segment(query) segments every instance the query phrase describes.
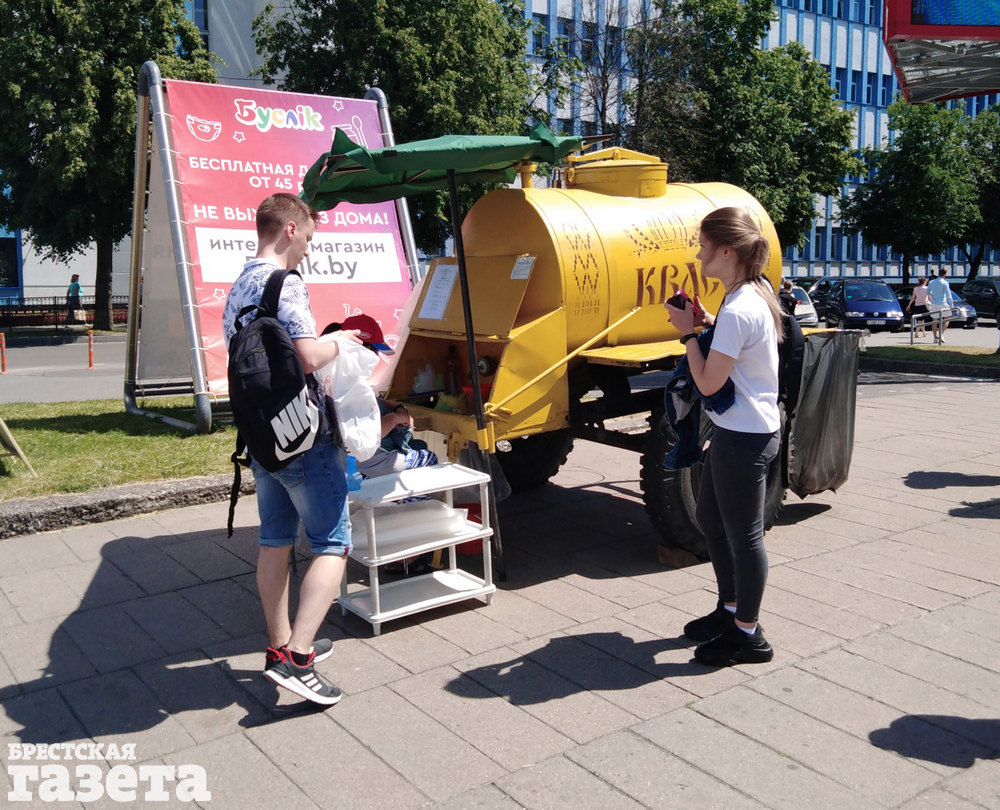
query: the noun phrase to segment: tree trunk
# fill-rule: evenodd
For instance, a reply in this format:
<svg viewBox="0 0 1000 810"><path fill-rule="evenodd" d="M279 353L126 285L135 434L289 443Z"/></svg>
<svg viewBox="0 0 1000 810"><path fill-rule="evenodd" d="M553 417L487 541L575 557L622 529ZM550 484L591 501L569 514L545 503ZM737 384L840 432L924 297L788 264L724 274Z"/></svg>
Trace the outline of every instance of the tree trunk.
<svg viewBox="0 0 1000 810"><path fill-rule="evenodd" d="M904 287L910 284L910 275L909 271L910 265L910 257L909 253L905 252L902 255L902 283Z"/></svg>
<svg viewBox="0 0 1000 810"><path fill-rule="evenodd" d="M985 244L981 241L976 247L975 253L971 255L967 254L967 258L969 262L967 281L971 281L975 279L984 256L985 248Z"/></svg>
<svg viewBox="0 0 1000 810"><path fill-rule="evenodd" d="M113 327L112 304L112 273L114 244L110 236L100 236L96 241L97 253L97 262L95 284L95 294L94 329L99 330L110 331Z"/></svg>

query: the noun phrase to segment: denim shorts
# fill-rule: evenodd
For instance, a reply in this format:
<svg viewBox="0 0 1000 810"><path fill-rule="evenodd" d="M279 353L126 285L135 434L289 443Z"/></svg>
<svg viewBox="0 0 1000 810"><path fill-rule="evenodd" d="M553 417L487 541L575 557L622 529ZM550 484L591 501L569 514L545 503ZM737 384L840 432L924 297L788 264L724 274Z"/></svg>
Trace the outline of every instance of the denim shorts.
<svg viewBox="0 0 1000 810"><path fill-rule="evenodd" d="M260 518L260 546L279 547L293 546L298 537L300 520L314 554L344 556L351 552L351 537L344 452L327 435L305 453L297 457L280 471L268 472L255 461L251 464L256 484L258 513Z"/></svg>

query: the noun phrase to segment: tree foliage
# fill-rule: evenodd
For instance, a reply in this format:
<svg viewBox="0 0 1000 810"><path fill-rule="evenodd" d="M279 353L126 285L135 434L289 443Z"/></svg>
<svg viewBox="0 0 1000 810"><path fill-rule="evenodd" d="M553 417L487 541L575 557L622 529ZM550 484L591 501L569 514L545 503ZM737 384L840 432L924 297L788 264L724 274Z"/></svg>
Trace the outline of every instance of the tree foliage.
<svg viewBox="0 0 1000 810"><path fill-rule="evenodd" d="M398 142L429 138L451 133L476 134L526 134L530 117L545 119L545 111L530 109L531 102L543 97L550 74L533 72L524 56L530 25L523 18L523 3L512 0L291 0L279 9L270 3L253 22L254 37L263 60L260 76L286 90L360 98L371 86L382 88L388 98L394 133ZM411 207L418 244L428 252L439 248L450 231L443 193L414 198ZM549 55L558 63L558 46ZM478 192L465 192L466 202Z"/></svg>
<svg viewBox="0 0 1000 810"><path fill-rule="evenodd" d="M650 78L644 90L643 107L632 112L646 122L644 131L633 134L637 146L667 159L673 181L723 181L742 187L755 195L769 212L782 244L801 244L815 217L815 195L838 193L844 176L857 169L858 163L849 151L854 114L840 109L825 69L797 43L767 50L759 47L773 16L773 0L657 0L658 15L650 24L640 44L655 54Z"/></svg>
<svg viewBox="0 0 1000 810"><path fill-rule="evenodd" d="M969 263L968 279L976 278L987 247L1000 248L1000 107L995 106L969 120L967 127L967 146L971 163L972 180L976 191L976 204L980 218L971 217L965 228L958 236L958 242Z"/></svg>
<svg viewBox="0 0 1000 810"><path fill-rule="evenodd" d="M888 107L889 127L896 135L891 142L863 151L868 177L852 194L841 200L840 214L846 233L861 233L869 243L888 247L903 255L903 284L909 283L909 266L913 257L938 253L955 244L958 236L977 227L981 219L977 204L977 191L971 171L972 164L967 146L967 119L962 109L949 109L942 105L911 105L901 98Z"/></svg>
<svg viewBox="0 0 1000 810"><path fill-rule="evenodd" d="M0 141L0 170L5 194L0 195L0 221L9 229L26 229L36 245L56 259L65 259L97 242L95 327L111 327L111 261L114 245L129 232L131 221L138 71L145 60L156 60L165 76L214 81L215 74L197 28L186 16L183 0L20 0L0 3L0 115L6 131Z"/></svg>

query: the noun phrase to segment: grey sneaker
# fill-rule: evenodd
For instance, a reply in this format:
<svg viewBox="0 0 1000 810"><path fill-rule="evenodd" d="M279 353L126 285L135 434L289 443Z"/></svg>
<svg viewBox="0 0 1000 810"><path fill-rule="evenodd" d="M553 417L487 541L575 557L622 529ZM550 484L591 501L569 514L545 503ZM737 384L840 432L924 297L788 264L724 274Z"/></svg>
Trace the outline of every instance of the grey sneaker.
<svg viewBox="0 0 1000 810"><path fill-rule="evenodd" d="M272 648L267 651L270 660L272 652L275 660L271 666L265 670L264 676L279 686L313 702L323 705L333 705L341 700L342 694L339 688L323 679L315 670L315 653L311 653L308 664L303 666L296 665L287 646L276 650Z"/></svg>
<svg viewBox="0 0 1000 810"><path fill-rule="evenodd" d="M329 658L332 654L333 642L329 639L315 639L311 649L314 654L313 664L318 663ZM264 671L265 673L281 660L275 648L267 648Z"/></svg>

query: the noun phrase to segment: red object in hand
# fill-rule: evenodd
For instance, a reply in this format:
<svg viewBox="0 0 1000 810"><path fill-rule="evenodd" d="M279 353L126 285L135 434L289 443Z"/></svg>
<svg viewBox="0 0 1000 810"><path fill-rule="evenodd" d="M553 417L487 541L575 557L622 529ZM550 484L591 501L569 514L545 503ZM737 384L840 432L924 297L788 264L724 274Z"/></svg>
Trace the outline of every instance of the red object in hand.
<svg viewBox="0 0 1000 810"><path fill-rule="evenodd" d="M666 303L678 309L684 309L687 303L690 302L692 307L692 311L695 316L699 315L700 309L695 303L687 294L683 289L678 289L676 293L668 299Z"/></svg>

